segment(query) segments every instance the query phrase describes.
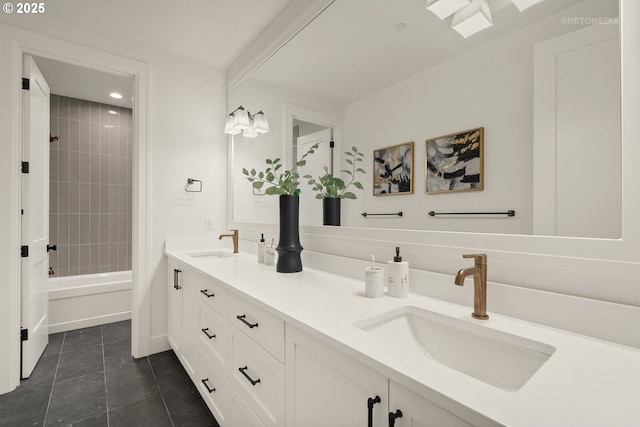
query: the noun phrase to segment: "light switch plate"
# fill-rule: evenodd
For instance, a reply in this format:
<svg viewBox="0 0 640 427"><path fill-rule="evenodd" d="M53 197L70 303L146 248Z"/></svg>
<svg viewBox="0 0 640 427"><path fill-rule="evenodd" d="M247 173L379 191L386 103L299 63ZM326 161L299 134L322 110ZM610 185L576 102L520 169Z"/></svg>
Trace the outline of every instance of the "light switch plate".
<svg viewBox="0 0 640 427"><path fill-rule="evenodd" d="M211 217L205 217L205 230L213 230L213 218Z"/></svg>

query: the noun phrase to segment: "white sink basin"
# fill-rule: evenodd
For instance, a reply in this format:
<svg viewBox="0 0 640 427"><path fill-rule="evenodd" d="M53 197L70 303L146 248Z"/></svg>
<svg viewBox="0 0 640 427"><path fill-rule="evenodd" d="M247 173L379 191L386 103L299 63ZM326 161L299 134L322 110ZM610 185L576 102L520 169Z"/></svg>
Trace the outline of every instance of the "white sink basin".
<svg viewBox="0 0 640 427"><path fill-rule="evenodd" d="M357 322L355 326L373 335L376 339L385 340L391 346L396 346L401 352L409 346L416 348L427 358L434 360L455 370L502 389L515 392L522 387L549 358L556 349L552 346L489 328L474 320L467 321L450 317L415 307L408 306Z"/></svg>
<svg viewBox="0 0 640 427"><path fill-rule="evenodd" d="M207 252L199 252L187 254L191 257L196 258L228 258L234 256L230 253L221 251L211 251Z"/></svg>

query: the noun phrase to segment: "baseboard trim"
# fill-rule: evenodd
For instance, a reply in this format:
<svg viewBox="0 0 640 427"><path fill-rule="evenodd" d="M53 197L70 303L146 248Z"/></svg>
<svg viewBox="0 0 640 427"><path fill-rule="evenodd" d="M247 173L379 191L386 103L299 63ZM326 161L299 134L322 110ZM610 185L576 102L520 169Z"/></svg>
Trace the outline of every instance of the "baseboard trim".
<svg viewBox="0 0 640 427"><path fill-rule="evenodd" d="M49 325L49 332L50 334L62 332L106 324L127 320L131 319L131 311L127 311L123 312L88 318L81 319Z"/></svg>
<svg viewBox="0 0 640 427"><path fill-rule="evenodd" d="M156 336L151 337L149 345L150 350L150 354L154 354L166 351L171 349L168 339L168 334Z"/></svg>

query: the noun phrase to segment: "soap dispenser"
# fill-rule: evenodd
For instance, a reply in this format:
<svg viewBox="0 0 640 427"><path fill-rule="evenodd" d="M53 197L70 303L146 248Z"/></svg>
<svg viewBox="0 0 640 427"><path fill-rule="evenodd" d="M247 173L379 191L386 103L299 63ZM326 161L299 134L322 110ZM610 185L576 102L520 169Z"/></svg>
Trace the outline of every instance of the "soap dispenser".
<svg viewBox="0 0 640 427"><path fill-rule="evenodd" d="M261 237L258 243L257 250L257 257L258 263L264 263L264 253L265 243L264 234L261 234Z"/></svg>
<svg viewBox="0 0 640 427"><path fill-rule="evenodd" d="M396 246L396 254L393 259L393 261L388 261L387 266L387 279L388 295L393 297L402 298L407 298L409 293L409 267L408 262L402 261L402 257L400 255L400 248Z"/></svg>

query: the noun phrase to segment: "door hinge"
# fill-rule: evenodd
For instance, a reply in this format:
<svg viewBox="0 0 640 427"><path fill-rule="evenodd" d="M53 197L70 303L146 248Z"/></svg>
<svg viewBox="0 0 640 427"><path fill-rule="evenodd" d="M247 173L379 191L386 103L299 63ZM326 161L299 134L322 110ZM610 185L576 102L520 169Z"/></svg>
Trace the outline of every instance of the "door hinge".
<svg viewBox="0 0 640 427"><path fill-rule="evenodd" d="M22 89L25 90L30 90L30 80L27 78L22 78Z"/></svg>
<svg viewBox="0 0 640 427"><path fill-rule="evenodd" d="M28 329L22 328L21 327L20 333L21 337L21 341L25 341L28 340Z"/></svg>
<svg viewBox="0 0 640 427"><path fill-rule="evenodd" d="M27 245L23 245L22 247L21 245L21 257L28 257L29 250Z"/></svg>
<svg viewBox="0 0 640 427"><path fill-rule="evenodd" d="M29 173L29 162L27 162L23 161L22 163L21 161L21 172L27 174Z"/></svg>

